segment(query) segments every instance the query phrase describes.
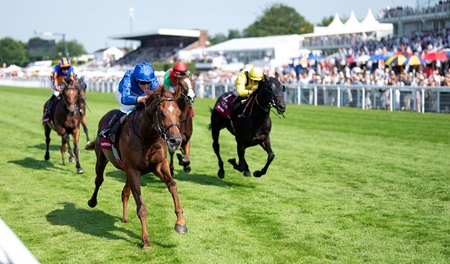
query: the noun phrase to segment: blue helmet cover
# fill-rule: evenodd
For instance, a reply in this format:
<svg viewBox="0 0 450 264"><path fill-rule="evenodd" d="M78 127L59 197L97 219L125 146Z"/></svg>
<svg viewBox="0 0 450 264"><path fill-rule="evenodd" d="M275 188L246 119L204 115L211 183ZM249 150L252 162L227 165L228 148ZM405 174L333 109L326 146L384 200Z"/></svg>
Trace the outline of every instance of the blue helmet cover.
<svg viewBox="0 0 450 264"><path fill-rule="evenodd" d="M135 66L133 73L135 79L140 81L149 82L150 82L156 79L156 77L154 71L154 70L151 64L146 62L141 62Z"/></svg>

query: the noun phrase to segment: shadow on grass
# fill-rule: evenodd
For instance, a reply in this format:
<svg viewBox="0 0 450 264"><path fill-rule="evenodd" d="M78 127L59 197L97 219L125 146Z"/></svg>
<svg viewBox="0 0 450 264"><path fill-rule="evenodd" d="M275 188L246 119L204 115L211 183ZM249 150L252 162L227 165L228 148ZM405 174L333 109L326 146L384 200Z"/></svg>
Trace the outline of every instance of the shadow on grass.
<svg viewBox="0 0 450 264"><path fill-rule="evenodd" d="M8 163L12 163L21 166L25 168L46 170L51 169L63 170L62 168L58 167L55 166L52 162L43 160L37 160L33 158L27 157L21 160L12 160L8 161Z"/></svg>
<svg viewBox="0 0 450 264"><path fill-rule="evenodd" d="M66 226L72 227L79 232L86 234L111 240L124 240L136 243L137 246L141 247L141 237L131 231L115 225L116 221L121 223L121 219L113 216L101 211L95 210L88 210L76 207L74 203L65 202L63 209L58 209L46 214L47 221L53 225ZM173 248L176 246L172 244L168 245L152 241L150 242L164 248ZM123 233L125 236L116 235L118 232Z"/></svg>
<svg viewBox="0 0 450 264"><path fill-rule="evenodd" d="M234 187L253 188L255 187L236 183L223 181L217 177L212 176L203 174L193 174L179 173L175 172L175 181L183 181L190 182L202 185L221 187ZM155 175L152 173L148 173L141 177L141 186L151 185L156 188L166 188L165 184ZM126 176L123 171L115 170L117 171L107 172L105 175L121 182L125 183Z"/></svg>
<svg viewBox="0 0 450 264"><path fill-rule="evenodd" d="M45 154L46 146L45 142L45 138L43 138L43 143L38 144L26 147L28 148L32 148L44 150L43 155ZM59 136L58 137L58 141L59 145L51 144L49 146L49 151L58 151L59 154L60 144L61 140Z"/></svg>

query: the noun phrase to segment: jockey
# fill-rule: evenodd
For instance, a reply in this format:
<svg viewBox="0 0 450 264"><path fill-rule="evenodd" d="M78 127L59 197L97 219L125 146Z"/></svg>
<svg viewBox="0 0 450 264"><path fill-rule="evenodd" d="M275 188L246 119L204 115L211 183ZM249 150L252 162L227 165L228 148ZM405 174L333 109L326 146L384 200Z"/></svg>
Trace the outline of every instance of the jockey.
<svg viewBox="0 0 450 264"><path fill-rule="evenodd" d="M111 130L119 119L125 114L135 109L138 103L145 103L146 100L145 91L150 90L154 91L159 88L160 84L154 72L154 70L151 64L146 62L141 62L135 66L134 70L129 70L125 72L124 76L120 82L118 88L115 93L115 97L121 107L112 118L107 126L99 134L101 138L106 138L110 136Z"/></svg>
<svg viewBox="0 0 450 264"><path fill-rule="evenodd" d="M245 103L247 100L249 95L251 95L255 89L257 89L260 81L264 78L263 69L259 67L254 67L249 70L244 70L240 72L235 82L236 90L238 96L235 101L240 101L240 103ZM245 117L246 107L240 117ZM237 109L240 105L236 103L234 109Z"/></svg>
<svg viewBox="0 0 450 264"><path fill-rule="evenodd" d="M56 66L54 66L51 76L52 88L52 95L48 101L46 105L43 121L46 122L50 119L50 113L62 89L62 85L67 83L69 81L75 81L76 75L70 61L67 57L63 57Z"/></svg>
<svg viewBox="0 0 450 264"><path fill-rule="evenodd" d="M175 88L178 84L178 80L183 76L190 76L190 72L187 67L185 63L181 62L177 62L174 66L165 72L164 81L164 85L167 89L172 90L176 89Z"/></svg>

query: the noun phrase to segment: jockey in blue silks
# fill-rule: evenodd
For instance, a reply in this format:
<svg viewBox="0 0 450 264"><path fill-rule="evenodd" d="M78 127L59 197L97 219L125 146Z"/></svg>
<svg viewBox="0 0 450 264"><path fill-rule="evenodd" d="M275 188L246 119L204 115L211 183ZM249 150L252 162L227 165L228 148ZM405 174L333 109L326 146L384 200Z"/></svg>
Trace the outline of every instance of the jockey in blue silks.
<svg viewBox="0 0 450 264"><path fill-rule="evenodd" d="M146 90L150 90L154 91L159 88L160 84L154 72L154 70L151 64L146 62L141 62L135 66L134 70L129 70L125 72L124 76L120 82L118 88L115 93L115 97L120 105L120 111L117 111L108 124L100 133L100 137L105 138L109 137L111 130L119 119L125 114L135 109L138 103L145 103L147 97L144 96Z"/></svg>

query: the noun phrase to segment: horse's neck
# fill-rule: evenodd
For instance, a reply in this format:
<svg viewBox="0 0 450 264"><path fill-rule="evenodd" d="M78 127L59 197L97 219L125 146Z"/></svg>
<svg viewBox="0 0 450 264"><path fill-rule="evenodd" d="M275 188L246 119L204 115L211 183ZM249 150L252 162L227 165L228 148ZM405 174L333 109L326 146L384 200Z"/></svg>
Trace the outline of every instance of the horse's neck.
<svg viewBox="0 0 450 264"><path fill-rule="evenodd" d="M148 114L146 109L143 109L135 112L133 117L131 118L130 119L129 124L132 130L132 133L135 133L143 141L149 141L151 142L159 138L159 132L155 127L152 121L152 118L155 112L149 113Z"/></svg>
<svg viewBox="0 0 450 264"><path fill-rule="evenodd" d="M189 112L190 105L183 96L181 96L177 99L177 103L181 112L182 112L182 116L183 115Z"/></svg>

